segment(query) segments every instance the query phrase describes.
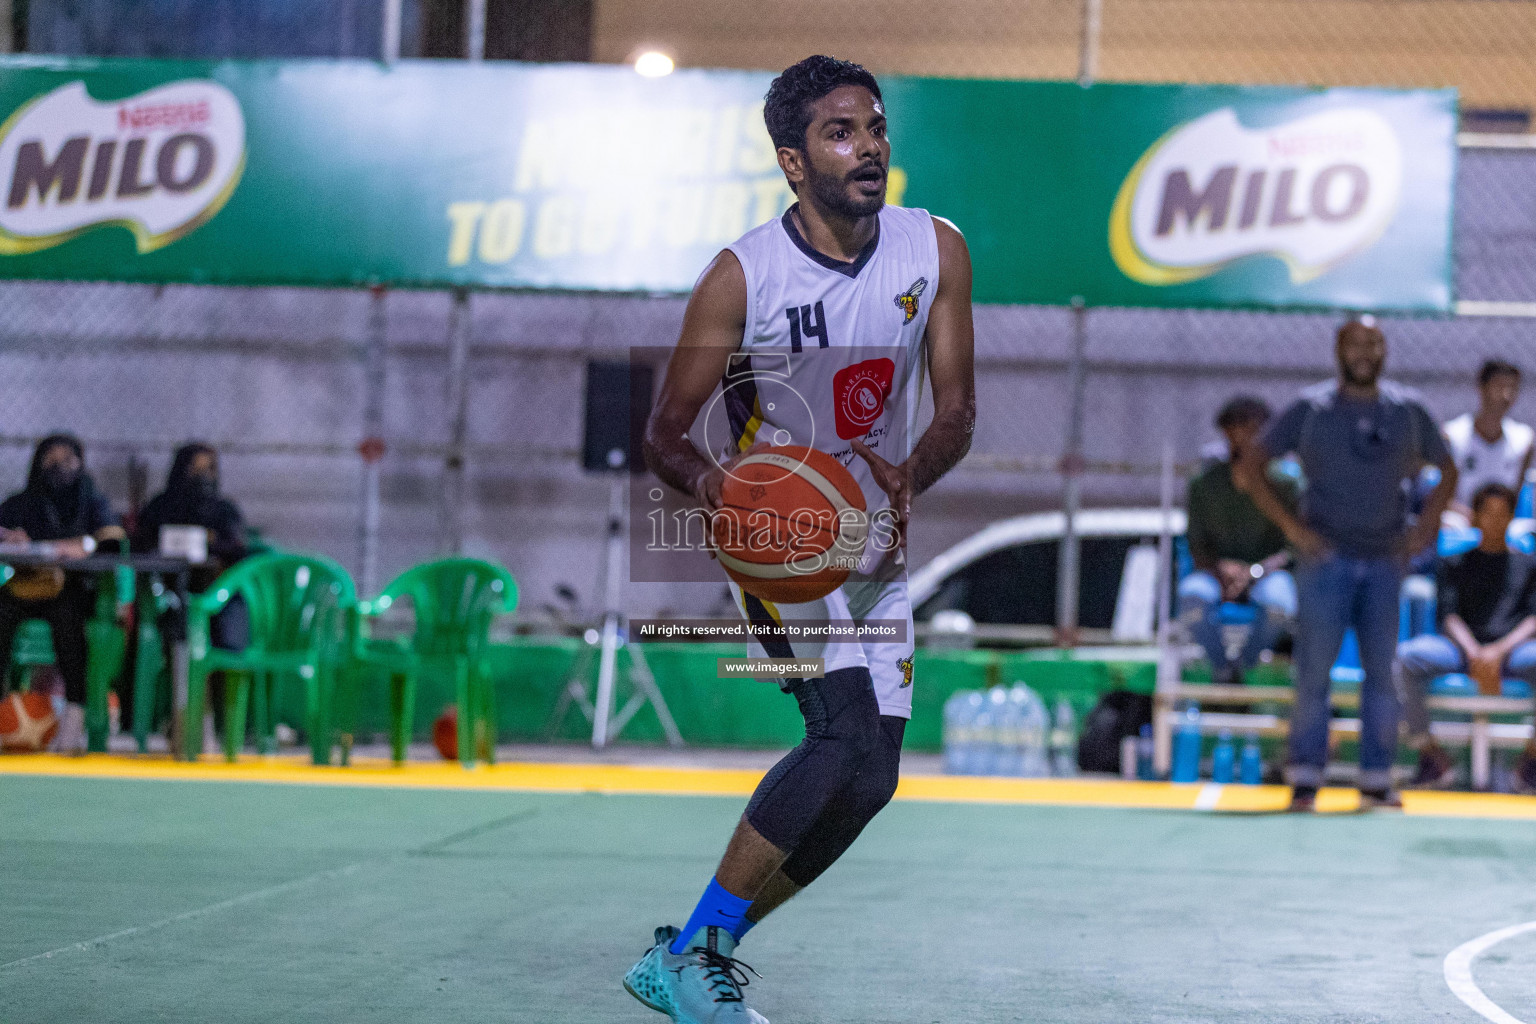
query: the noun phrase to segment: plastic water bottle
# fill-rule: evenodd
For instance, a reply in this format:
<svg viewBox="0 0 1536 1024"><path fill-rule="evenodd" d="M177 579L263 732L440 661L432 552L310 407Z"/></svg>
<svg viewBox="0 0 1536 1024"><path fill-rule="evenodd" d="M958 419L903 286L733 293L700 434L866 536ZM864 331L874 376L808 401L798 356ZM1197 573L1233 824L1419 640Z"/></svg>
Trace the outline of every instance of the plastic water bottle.
<svg viewBox="0 0 1536 1024"><path fill-rule="evenodd" d="M1239 776L1241 783L1245 785L1259 785L1262 781L1264 767L1261 749L1257 736L1253 734L1249 734L1246 739L1241 754Z"/></svg>
<svg viewBox="0 0 1536 1024"><path fill-rule="evenodd" d="M1201 744L1200 713L1197 705L1191 702L1185 710L1174 738L1171 775L1171 781L1178 783L1198 782Z"/></svg>
<svg viewBox="0 0 1536 1024"><path fill-rule="evenodd" d="M1235 756L1236 752L1230 730L1222 730L1213 752L1212 771L1212 781L1216 783L1231 784L1234 780Z"/></svg>
<svg viewBox="0 0 1536 1024"><path fill-rule="evenodd" d="M956 691L946 701L943 708L943 757L944 771L948 774L964 774L965 762L971 726L969 719L970 698L975 691Z"/></svg>
<svg viewBox="0 0 1536 1024"><path fill-rule="evenodd" d="M972 727L966 775L991 775L995 761L994 745L996 736L992 706L987 693L979 691L977 705L971 718Z"/></svg>
<svg viewBox="0 0 1536 1024"><path fill-rule="evenodd" d="M1071 777L1077 774L1076 754L1077 736L1075 713L1070 702L1063 696L1059 696L1056 703L1053 728L1051 732L1050 749L1052 772L1059 777Z"/></svg>
<svg viewBox="0 0 1536 1024"><path fill-rule="evenodd" d="M1154 767L1154 743L1151 724L1143 724L1140 728L1136 743L1136 777L1141 780L1150 781L1156 778Z"/></svg>
<svg viewBox="0 0 1536 1024"><path fill-rule="evenodd" d="M993 775L1009 774L1016 727L1012 721L1007 689L993 686L984 692L987 729L983 744L986 750L984 770L980 774Z"/></svg>
<svg viewBox="0 0 1536 1024"><path fill-rule="evenodd" d="M1024 726L1022 702L1013 688L996 687L989 695L994 704L994 717L997 723L997 738L993 774L1003 776L1016 776L1022 773L1023 759Z"/></svg>
<svg viewBox="0 0 1536 1024"><path fill-rule="evenodd" d="M1022 761L1022 724L1019 704L1014 698L1010 689L999 686L988 691L988 702L992 720L992 764L989 774L1007 776L1020 774Z"/></svg>
<svg viewBox="0 0 1536 1024"><path fill-rule="evenodd" d="M1047 747L1050 718L1043 701L1035 691L1022 682L1015 682L1009 691L1009 700L1017 725L1017 760L1013 774L1029 777L1042 777L1051 774Z"/></svg>
<svg viewBox="0 0 1536 1024"><path fill-rule="evenodd" d="M983 693L974 690L964 692L964 702L960 712L961 733L959 754L957 758L959 774L980 774L984 738L982 734L985 697Z"/></svg>

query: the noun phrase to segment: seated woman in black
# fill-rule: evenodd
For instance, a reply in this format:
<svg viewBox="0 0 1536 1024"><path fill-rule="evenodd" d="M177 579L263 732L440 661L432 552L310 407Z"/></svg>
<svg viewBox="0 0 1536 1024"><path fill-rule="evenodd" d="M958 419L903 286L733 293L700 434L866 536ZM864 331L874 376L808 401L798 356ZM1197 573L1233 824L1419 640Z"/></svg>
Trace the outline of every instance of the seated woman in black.
<svg viewBox="0 0 1536 1024"><path fill-rule="evenodd" d="M25 489L0 503L0 525L8 542L53 542L65 558L83 558L98 542L125 537L106 499L85 471L83 445L71 435L55 435L44 439L35 449ZM27 619L44 619L51 627L56 663L65 685L66 706L54 748L65 753L84 752L84 704L86 697L87 650L85 625L95 599L91 577L47 568L19 570L15 578L0 591L0 671L9 669L14 638L19 625Z"/></svg>
<svg viewBox="0 0 1536 1024"><path fill-rule="evenodd" d="M204 592L218 575L246 555L244 520L236 504L221 494L218 457L215 449L206 444L193 442L177 450L163 491L148 502L138 516L133 542L134 551L150 552L159 550L161 527L166 526L191 526L204 528L208 536L208 562L191 570L190 589L197 593Z"/></svg>
<svg viewBox="0 0 1536 1024"><path fill-rule="evenodd" d="M206 591L220 574L247 554L243 517L235 503L221 495L217 450L204 443L190 443L176 451L164 490L149 501L138 515L133 541L134 551L152 552L159 550L162 526L199 526L207 532L208 561L190 570L189 588L194 594ZM244 649L249 640L249 619L243 603L237 598L210 622L210 640L215 647L228 650ZM217 723L223 723L223 674L210 677L210 704ZM167 641L184 631L183 615L167 615L160 625Z"/></svg>

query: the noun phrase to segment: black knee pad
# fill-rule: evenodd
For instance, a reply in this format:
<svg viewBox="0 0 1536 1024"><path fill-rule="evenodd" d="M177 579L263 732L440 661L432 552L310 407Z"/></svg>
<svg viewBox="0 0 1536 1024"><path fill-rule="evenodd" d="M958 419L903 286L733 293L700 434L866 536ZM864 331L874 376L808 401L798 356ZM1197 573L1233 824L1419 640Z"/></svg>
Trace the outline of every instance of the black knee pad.
<svg viewBox="0 0 1536 1024"><path fill-rule="evenodd" d="M847 802L851 815L867 822L889 803L894 795L899 779L900 749L906 720L887 716L880 720L885 733L876 749L865 760L848 791Z"/></svg>
<svg viewBox="0 0 1536 1024"><path fill-rule="evenodd" d="M852 762L861 763L875 750L881 737L879 708L869 670L864 666L831 671L819 683L827 714L822 739L838 743Z"/></svg>
<svg viewBox="0 0 1536 1024"><path fill-rule="evenodd" d="M846 789L854 780L863 765L878 748L882 737L879 710L868 668L860 667L832 671L823 677L804 680L792 689L806 722L806 738L769 771L756 790L745 813L748 821L765 839L782 850L793 850L833 797Z"/></svg>
<svg viewBox="0 0 1536 1024"><path fill-rule="evenodd" d="M797 886L809 885L850 847L866 825L888 804L897 786L901 750L906 720L890 716L880 718L881 738L848 787L831 801L780 869Z"/></svg>

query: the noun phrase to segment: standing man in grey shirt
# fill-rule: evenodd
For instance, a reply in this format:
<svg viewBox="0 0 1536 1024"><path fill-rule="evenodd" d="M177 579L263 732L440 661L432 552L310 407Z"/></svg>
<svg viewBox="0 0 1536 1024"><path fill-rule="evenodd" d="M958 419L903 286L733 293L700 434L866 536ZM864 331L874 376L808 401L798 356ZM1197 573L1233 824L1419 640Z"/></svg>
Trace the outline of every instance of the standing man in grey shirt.
<svg viewBox="0 0 1536 1024"><path fill-rule="evenodd" d="M1281 529L1298 554L1299 609L1295 641L1296 698L1290 725L1287 777L1293 788L1292 811L1312 811L1326 765L1330 717L1330 671L1349 627L1356 629L1365 677L1361 689L1360 787L1363 805L1401 805L1392 789L1391 770L1396 754L1400 712L1391 674L1398 628L1399 592L1407 561L1437 537L1441 515L1455 491L1458 472L1434 421L1412 390L1380 379L1386 356L1386 337L1371 321L1357 320L1345 324L1337 333L1338 379L1306 389L1250 450L1239 471L1239 484ZM1297 516L1279 499L1262 471L1271 459L1291 453L1299 457L1307 484ZM1442 475L1416 523L1408 527L1408 485L1426 463L1438 466Z"/></svg>

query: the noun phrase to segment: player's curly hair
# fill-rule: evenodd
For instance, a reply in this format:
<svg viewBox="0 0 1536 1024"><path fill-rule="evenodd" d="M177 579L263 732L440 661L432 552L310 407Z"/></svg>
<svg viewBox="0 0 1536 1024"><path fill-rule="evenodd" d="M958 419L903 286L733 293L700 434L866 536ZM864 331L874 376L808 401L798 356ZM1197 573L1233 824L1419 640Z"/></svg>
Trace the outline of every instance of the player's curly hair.
<svg viewBox="0 0 1536 1024"><path fill-rule="evenodd" d="M857 85L868 89L877 100L881 99L881 91L873 75L859 64L823 55L814 55L789 67L773 80L765 97L764 118L769 135L776 148L804 149L811 120L810 106L815 101L844 85Z"/></svg>

